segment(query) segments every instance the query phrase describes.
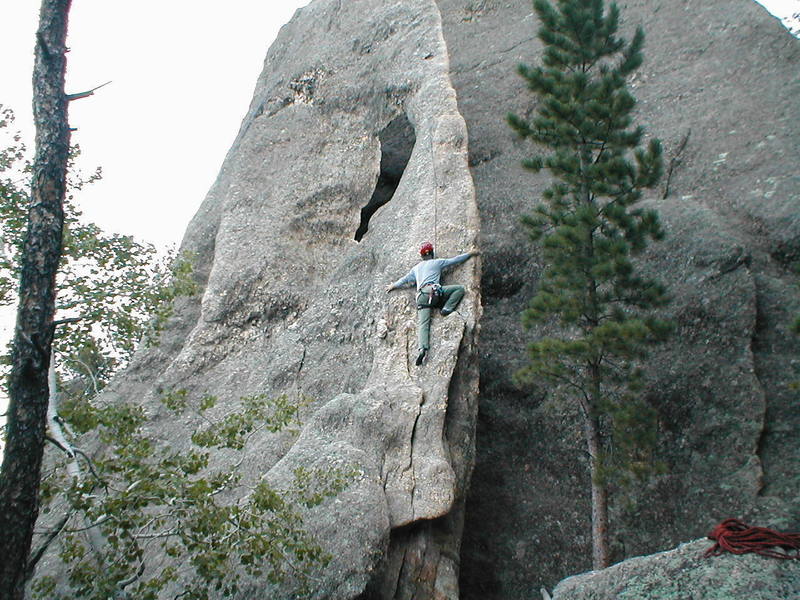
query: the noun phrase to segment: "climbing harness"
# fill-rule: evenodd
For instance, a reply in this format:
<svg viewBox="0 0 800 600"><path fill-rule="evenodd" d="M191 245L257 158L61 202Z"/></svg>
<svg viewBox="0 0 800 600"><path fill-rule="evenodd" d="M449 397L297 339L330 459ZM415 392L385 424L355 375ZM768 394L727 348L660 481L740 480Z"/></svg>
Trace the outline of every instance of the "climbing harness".
<svg viewBox="0 0 800 600"><path fill-rule="evenodd" d="M420 289L417 300L417 310L428 308L439 308L443 303L443 292L441 284L427 284ZM427 296L427 301L422 300Z"/></svg>
<svg viewBox="0 0 800 600"><path fill-rule="evenodd" d="M775 558L800 560L800 533L782 533L771 529L760 527L752 527L736 519L727 519L715 527L707 537L716 543L705 552L704 557L717 556L726 551L735 554L742 554L752 552L764 556ZM783 551L775 549L780 547Z"/></svg>

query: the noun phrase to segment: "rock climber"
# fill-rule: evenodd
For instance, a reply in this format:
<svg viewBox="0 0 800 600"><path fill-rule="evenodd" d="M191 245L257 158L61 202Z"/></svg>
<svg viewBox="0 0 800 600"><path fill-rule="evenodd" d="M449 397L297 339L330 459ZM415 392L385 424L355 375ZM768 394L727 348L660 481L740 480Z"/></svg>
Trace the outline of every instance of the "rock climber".
<svg viewBox="0 0 800 600"><path fill-rule="evenodd" d="M388 286L387 293L415 283L417 290L416 299L418 319L418 340L419 352L416 362L417 367L422 364L429 350L431 312L433 308L441 308L441 315L446 316L455 311L465 293L465 286L457 285L441 286L440 281L442 272L448 268L462 263L479 254L476 250L450 258L444 259L434 259L434 246L427 241L420 248L421 261L405 276Z"/></svg>

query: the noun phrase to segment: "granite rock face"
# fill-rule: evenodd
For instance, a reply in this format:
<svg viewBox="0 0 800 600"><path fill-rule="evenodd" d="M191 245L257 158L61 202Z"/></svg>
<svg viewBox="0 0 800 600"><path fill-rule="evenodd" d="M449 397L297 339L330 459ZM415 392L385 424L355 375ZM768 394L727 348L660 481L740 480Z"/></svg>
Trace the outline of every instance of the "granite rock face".
<svg viewBox="0 0 800 600"><path fill-rule="evenodd" d="M343 493L310 514L308 527L335 558L329 568L315 575L314 598L522 600L589 566L588 474L577 416L568 408L546 410L541 397L509 383L536 331L522 332L518 316L536 289L542 259L519 226L519 216L532 208L547 182L522 170L519 162L533 151L504 124L505 113L531 114L535 106L514 66L538 61L537 21L528 0L316 0L298 11L270 48L247 115L215 183L187 231L182 248L193 253L202 293L180 302L160 345L141 353L106 393L107 398L139 399L154 415L153 430L166 444L181 445L191 423L176 420L159 407L159 395L174 388L216 395L227 412L252 393L311 398L299 437L266 434L256 440L241 466L245 479L287 482L294 467L356 466L361 473ZM669 237L642 257L643 268L659 275L675 298L665 314L677 323L674 339L650 358L646 394L661 417L661 455L670 473L614 505L615 557L655 552L700 535L728 516L783 529L799 529L800 412L788 383L797 379L798 342L787 329L800 310L795 265L800 258L800 118L800 44L752 0L629 0L620 4L627 34L640 24L646 29L645 63L631 83L639 102L639 121L664 142L669 174L662 188L643 201L659 210ZM416 317L412 291L385 294L385 287L413 267L420 242L433 241L442 257L480 247L483 257L461 265L446 277L469 288L458 314L434 318L432 350L424 367L416 368ZM291 598L294 592L255 581L245 597ZM573 597L566 582L556 597Z"/></svg>
<svg viewBox="0 0 800 600"><path fill-rule="evenodd" d="M629 83L638 101L638 122L664 143L668 178L645 202L659 210L668 238L650 248L642 266L667 284L675 300L665 312L678 326L670 343L650 357L646 397L660 413L662 458L670 472L636 493L617 493L612 516L614 559L659 551L704 534L724 518L739 517L760 525L800 531L800 506L796 490L800 460L800 412L790 382L797 379L798 338L787 329L800 310L796 267L800 254L800 119L800 42L752 0L620 1L623 35L631 36L636 25L645 28L644 64ZM468 502L462 556L462 597L469 599L527 599L543 585L550 588L562 577L590 569L589 488L583 440L576 415L568 408L546 409L541 396L509 383L536 331L523 333L518 317L536 288L543 261L519 225L519 216L535 206L546 179L522 170L520 160L535 153L532 145L517 139L503 121L507 111L530 116L537 106L515 69L517 63L537 64L541 48L531 2L440 0L453 81L470 136L469 158L481 216L483 317L480 353L481 386L476 465Z"/></svg>
<svg viewBox="0 0 800 600"><path fill-rule="evenodd" d="M559 583L553 592L552 600L688 600L699 598L706 600L769 600L797 598L800 594L800 569L794 560L782 560L762 557L754 554L736 555L727 554L705 558L704 554L711 544L708 540L698 540L678 546L673 550L645 557L632 558L604 570L571 577Z"/></svg>
<svg viewBox="0 0 800 600"><path fill-rule="evenodd" d="M438 10L434 1L319 0L298 11L269 50L247 115L215 183L187 231L182 247L193 254L203 292L181 303L159 346L138 357L107 395L142 399L156 417L152 427L167 444L181 444L189 427L160 410L157 397L165 390L185 389L195 394L215 394L227 412L249 394L287 395L299 401L311 397L299 437L266 434L255 440L241 467L251 481L264 476L279 486L291 479L294 467L355 467L360 473L344 492L310 514L306 526L334 558L324 572L314 574L315 598L389 597L398 587L411 597L456 598L460 535L464 500L473 461L477 394L477 333L480 314L479 259L471 260L446 273L446 282L465 284L469 292L455 314L433 320L431 350L424 366L416 367L416 313L412 289L386 294L387 285L407 273L419 259L418 248L423 241L435 242L438 256L452 256L478 247L478 214L467 159L467 130L456 104ZM293 598L295 592L252 581L246 597Z"/></svg>

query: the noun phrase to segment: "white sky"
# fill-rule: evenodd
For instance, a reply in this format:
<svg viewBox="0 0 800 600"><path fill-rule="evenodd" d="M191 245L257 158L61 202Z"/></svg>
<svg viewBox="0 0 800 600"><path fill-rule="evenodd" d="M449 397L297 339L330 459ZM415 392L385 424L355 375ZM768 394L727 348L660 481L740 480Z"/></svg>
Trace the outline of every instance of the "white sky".
<svg viewBox="0 0 800 600"><path fill-rule="evenodd" d="M266 51L280 28L306 0L139 0L133 3L116 0L73 0L69 23L67 93L83 92L107 81L113 82L91 97L73 102L69 110L74 142L80 144L83 152L80 166L87 173L102 165L105 179L84 189L78 199L87 217L110 232L122 233L163 246L179 243L185 228L213 182L246 112ZM33 131L30 105L34 36L38 24L38 0L16 0L5 3L0 22L0 54L3 58L0 80L0 102L15 110L19 127L32 149ZM775 15L784 16L800 11L800 0L761 0Z"/></svg>
<svg viewBox="0 0 800 600"><path fill-rule="evenodd" d="M132 3L115 0L73 0L69 23L67 93L83 92L107 81L113 82L88 98L71 102L72 141L82 147L81 169L87 173L102 165L105 178L83 190L77 198L87 217L110 232L125 233L161 246L179 243L186 226L208 191L245 115L269 45L297 8L308 4L310 0L138 0ZM31 82L34 44L40 1L16 0L4 4L0 26L0 54L3 58L0 80L0 103L15 109L17 124L32 151Z"/></svg>
<svg viewBox="0 0 800 600"><path fill-rule="evenodd" d="M790 19L794 15L800 13L800 0L755 0L764 6L770 12L781 19ZM800 26L800 19L793 19L791 23L790 27L795 30Z"/></svg>

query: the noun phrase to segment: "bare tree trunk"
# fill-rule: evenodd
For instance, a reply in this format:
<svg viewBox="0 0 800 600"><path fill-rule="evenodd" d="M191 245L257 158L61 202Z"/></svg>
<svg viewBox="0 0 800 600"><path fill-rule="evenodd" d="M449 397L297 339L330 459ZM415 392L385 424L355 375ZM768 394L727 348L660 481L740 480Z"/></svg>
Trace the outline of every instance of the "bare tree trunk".
<svg viewBox="0 0 800 600"><path fill-rule="evenodd" d="M0 481L0 600L22 600L34 525L37 517L40 473L45 437L48 396L48 376L55 306L55 278L61 254L65 188L70 135L67 114L67 100L64 89L67 19L71 0L42 0L40 22L37 34L33 80L33 100L36 129L36 154L33 167L31 202L27 233L22 259L18 311L12 353L12 368L9 380L9 406L6 444Z"/></svg>
<svg viewBox="0 0 800 600"><path fill-rule="evenodd" d="M55 365L55 354L51 353L48 375L49 389L49 398L47 416L47 425L52 437L67 456L66 470L70 478L80 483L83 481L83 473L76 452L64 431L66 422L63 427L58 414L59 396ZM105 540L98 527L93 525L88 518L84 517L86 522L86 530L90 547L94 555L98 556L105 545Z"/></svg>

